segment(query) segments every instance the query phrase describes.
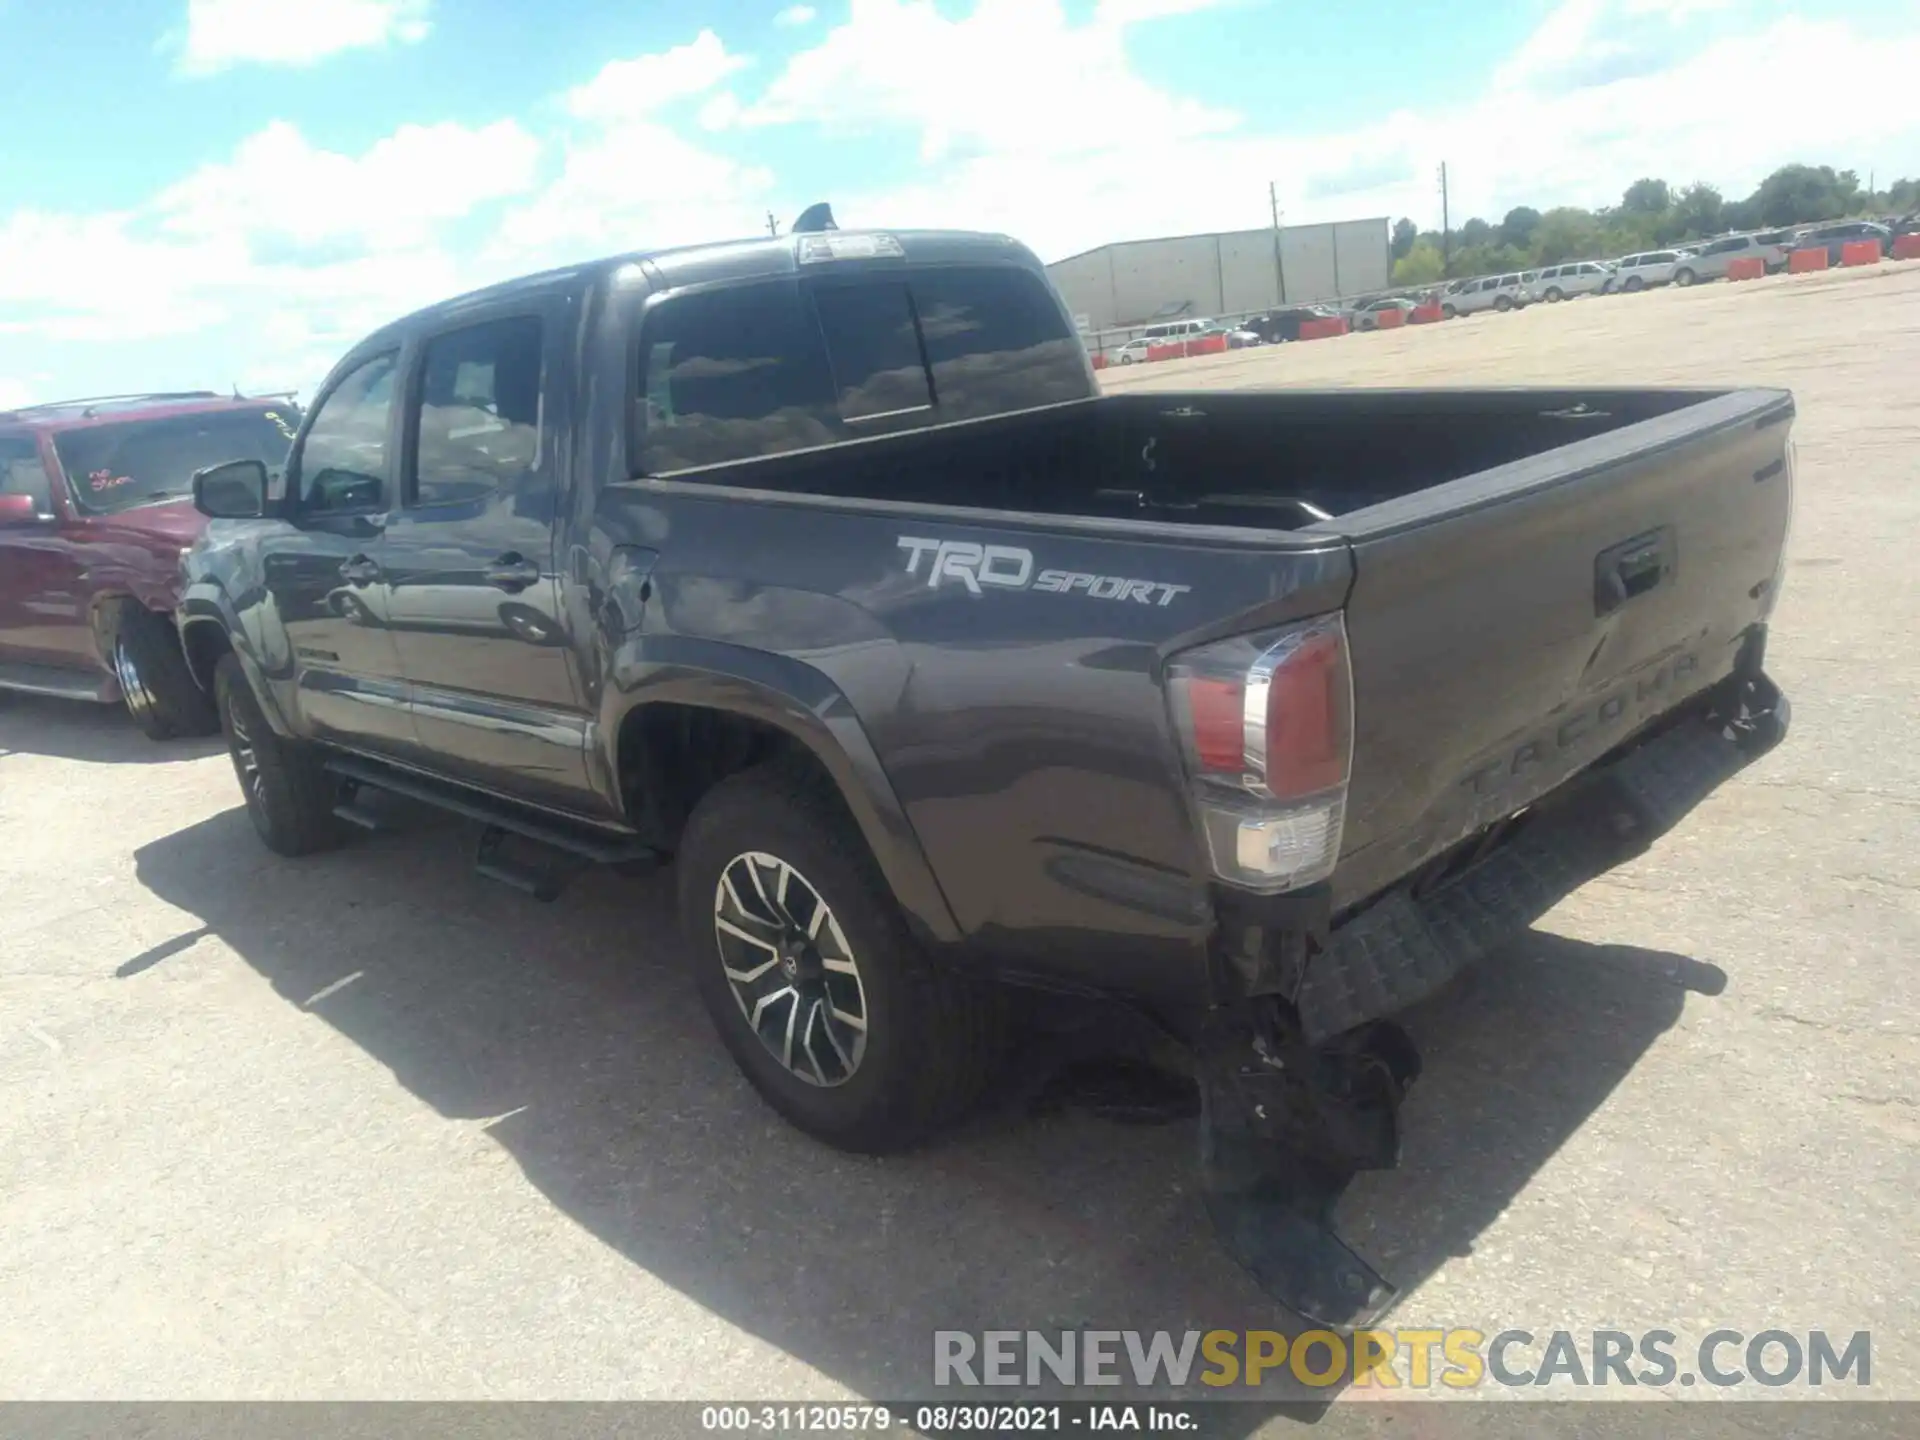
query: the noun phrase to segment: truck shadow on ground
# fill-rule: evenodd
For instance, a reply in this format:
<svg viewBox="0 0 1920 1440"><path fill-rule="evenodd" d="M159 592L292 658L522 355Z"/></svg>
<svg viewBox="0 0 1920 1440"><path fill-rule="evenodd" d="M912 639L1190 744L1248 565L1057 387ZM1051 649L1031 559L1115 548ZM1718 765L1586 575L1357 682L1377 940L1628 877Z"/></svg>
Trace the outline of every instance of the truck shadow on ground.
<svg viewBox="0 0 1920 1440"><path fill-rule="evenodd" d="M224 748L219 738L193 738L156 743L139 730L122 706L0 692L0 756L16 753L109 764L143 764L201 758Z"/></svg>
<svg viewBox="0 0 1920 1440"><path fill-rule="evenodd" d="M275 987L386 1065L400 1084L448 1119L481 1120L547 1200L638 1267L857 1392L880 1400L929 1396L936 1329L1301 1329L1218 1251L1193 1188L1194 1123L1123 1127L1076 1113L988 1114L939 1147L885 1160L838 1155L786 1127L751 1093L713 1037L682 957L667 874L634 880L596 871L548 907L477 879L463 864L472 832L440 817L400 811L403 828L294 865L265 854L238 807L139 849L137 877L159 897L196 917ZM1689 958L1531 933L1467 984L1410 1017L1429 1065L1408 1106L1406 1167L1364 1180L1342 1207L1348 1236L1407 1293L1474 1241L1680 1014L1688 991L1716 993L1725 976ZM130 985L181 950L172 940L118 967ZM1327 1400L1326 1391L1269 1389L1266 1401ZM1246 1406L1248 1430L1266 1407Z"/></svg>

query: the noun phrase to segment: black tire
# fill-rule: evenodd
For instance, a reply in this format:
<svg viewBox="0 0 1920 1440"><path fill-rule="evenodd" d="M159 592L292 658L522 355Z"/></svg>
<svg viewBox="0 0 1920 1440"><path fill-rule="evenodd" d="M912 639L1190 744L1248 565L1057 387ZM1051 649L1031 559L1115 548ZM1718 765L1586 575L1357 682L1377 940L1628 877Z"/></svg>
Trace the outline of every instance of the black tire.
<svg viewBox="0 0 1920 1440"><path fill-rule="evenodd" d="M1514 305L1513 300L1506 295L1496 296L1493 307L1496 311L1505 312L1512 309Z"/></svg>
<svg viewBox="0 0 1920 1440"><path fill-rule="evenodd" d="M1551 286L1545 292L1544 298L1550 303L1558 303L1564 299L1564 293L1559 286Z"/></svg>
<svg viewBox="0 0 1920 1440"><path fill-rule="evenodd" d="M152 740L212 735L221 728L214 701L193 679L178 634L169 618L130 604L122 609L111 642L110 661L130 716Z"/></svg>
<svg viewBox="0 0 1920 1440"><path fill-rule="evenodd" d="M1697 276L1691 268L1682 268L1675 272L1673 279L1676 285L1682 287L1690 287L1696 282Z"/></svg>
<svg viewBox="0 0 1920 1440"><path fill-rule="evenodd" d="M215 696L220 720L249 816L264 843L278 854L293 857L333 848L345 838L345 824L333 813L341 791L338 781L324 771L321 754L310 745L278 736L270 727L236 655L222 656L215 672Z"/></svg>
<svg viewBox="0 0 1920 1440"><path fill-rule="evenodd" d="M1443 318L1448 319L1457 318L1460 312L1453 304L1446 304L1442 306Z"/></svg>
<svg viewBox="0 0 1920 1440"><path fill-rule="evenodd" d="M1003 1001L995 986L932 961L915 942L862 837L824 782L806 766L778 760L723 780L700 801L685 829L676 862L679 910L697 988L721 1039L746 1077L766 1101L796 1127L838 1149L880 1154L909 1147L959 1120L973 1106L1002 1052ZM729 978L717 920L730 904L722 885L750 853L772 858L789 868L803 890L825 902L853 964L865 1039L845 1073L831 1080L813 1063L819 1082L802 1079L761 1037ZM766 977L763 986L788 988L795 997L768 1010L775 1030L787 1004L810 1016L805 987L828 980L793 967ZM760 950L733 940L738 955L758 957ZM806 923L797 912L812 905L796 901L788 921ZM832 1041L832 1024L818 1016ZM777 948L755 941L772 957Z"/></svg>
<svg viewBox="0 0 1920 1440"><path fill-rule="evenodd" d="M1621 287L1625 293L1634 293L1644 288L1646 283L1643 277L1635 275L1628 278Z"/></svg>

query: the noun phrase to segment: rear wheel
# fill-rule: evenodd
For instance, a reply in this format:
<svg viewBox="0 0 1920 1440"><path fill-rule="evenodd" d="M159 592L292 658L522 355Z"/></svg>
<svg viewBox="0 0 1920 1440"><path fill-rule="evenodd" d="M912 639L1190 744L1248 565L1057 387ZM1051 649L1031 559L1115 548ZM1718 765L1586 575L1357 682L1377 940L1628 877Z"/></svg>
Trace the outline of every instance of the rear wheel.
<svg viewBox="0 0 1920 1440"><path fill-rule="evenodd" d="M215 696L221 724L250 819L264 843L277 854L298 856L334 847L344 838L344 825L333 812L340 796L339 782L325 771L320 753L314 747L274 733L235 655L222 656L215 672Z"/></svg>
<svg viewBox="0 0 1920 1440"><path fill-rule="evenodd" d="M833 796L807 768L777 761L731 777L706 794L689 820L676 862L681 920L701 999L735 1062L766 1101L797 1127L835 1147L869 1153L905 1148L959 1118L973 1104L1000 1053L1000 997L990 986L930 960L917 946L859 833Z"/></svg>
<svg viewBox="0 0 1920 1440"><path fill-rule="evenodd" d="M213 700L195 683L177 634L169 618L130 604L121 613L111 644L111 664L128 712L145 733L154 740L213 734L220 726Z"/></svg>

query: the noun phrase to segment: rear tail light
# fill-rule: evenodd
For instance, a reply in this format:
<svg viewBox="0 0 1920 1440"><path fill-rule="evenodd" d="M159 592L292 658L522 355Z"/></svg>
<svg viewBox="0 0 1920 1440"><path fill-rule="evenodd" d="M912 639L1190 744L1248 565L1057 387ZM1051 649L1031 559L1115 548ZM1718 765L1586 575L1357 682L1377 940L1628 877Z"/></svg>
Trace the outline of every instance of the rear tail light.
<svg viewBox="0 0 1920 1440"><path fill-rule="evenodd" d="M1333 870L1340 848L1352 752L1352 685L1343 619L1336 614L1265 633L1218 642L1177 655L1169 665L1169 700L1182 742L1196 808L1216 875L1230 883L1271 894L1323 880Z"/></svg>

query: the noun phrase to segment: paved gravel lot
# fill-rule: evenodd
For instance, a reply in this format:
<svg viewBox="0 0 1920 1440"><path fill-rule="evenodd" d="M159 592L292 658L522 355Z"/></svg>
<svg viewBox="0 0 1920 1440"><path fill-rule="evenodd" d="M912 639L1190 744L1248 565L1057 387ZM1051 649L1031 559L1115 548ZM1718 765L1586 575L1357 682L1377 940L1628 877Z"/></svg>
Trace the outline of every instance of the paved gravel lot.
<svg viewBox="0 0 1920 1440"><path fill-rule="evenodd" d="M225 755L206 745L155 747L108 712L20 698L0 718L0 1397L891 1397L925 1393L934 1328L1285 1326L1215 1249L1187 1184L1194 1132L1003 1107L936 1151L883 1163L836 1156L776 1123L711 1042L673 935L667 881L594 876L546 908L472 876L464 826L406 810L397 830L307 863L273 860L251 836ZM1920 517L1920 265L1561 305L1112 374L1114 386L1750 381L1791 386L1798 397L1799 489L1791 569L1770 660L1796 705L1790 742L1722 791L1645 859L1575 895L1505 955L1411 1018L1429 1067L1408 1108L1406 1164L1356 1186L1342 1212L1357 1245L1408 1289L1397 1323L1531 1328L1872 1330L1874 1393L1920 1398L1920 1345L1907 1322L1920 1289L1920 1011L1912 976L1920 945L1920 595L1911 559ZM1369 1405L1337 1404L1325 1426L1388 1433Z"/></svg>

